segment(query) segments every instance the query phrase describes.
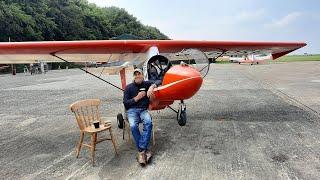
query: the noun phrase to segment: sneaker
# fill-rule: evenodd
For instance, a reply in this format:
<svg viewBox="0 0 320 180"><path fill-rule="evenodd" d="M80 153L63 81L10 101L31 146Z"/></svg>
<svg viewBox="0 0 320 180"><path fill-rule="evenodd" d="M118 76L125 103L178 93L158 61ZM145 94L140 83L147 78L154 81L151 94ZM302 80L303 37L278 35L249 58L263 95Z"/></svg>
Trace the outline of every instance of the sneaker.
<svg viewBox="0 0 320 180"><path fill-rule="evenodd" d="M151 151L147 150L145 154L146 156L146 163L150 163L152 156L152 155Z"/></svg>
<svg viewBox="0 0 320 180"><path fill-rule="evenodd" d="M142 166L145 166L146 164L146 155L144 151L140 152L138 152L137 159L138 163Z"/></svg>

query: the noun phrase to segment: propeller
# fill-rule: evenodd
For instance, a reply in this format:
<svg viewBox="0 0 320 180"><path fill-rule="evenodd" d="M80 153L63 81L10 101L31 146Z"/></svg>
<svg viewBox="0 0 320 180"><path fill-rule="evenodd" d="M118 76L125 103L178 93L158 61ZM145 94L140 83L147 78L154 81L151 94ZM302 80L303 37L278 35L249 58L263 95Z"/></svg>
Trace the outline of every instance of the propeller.
<svg viewBox="0 0 320 180"><path fill-rule="evenodd" d="M203 78L208 74L210 67L210 62L208 59L207 55L203 52L197 49L186 49L179 53L179 56L183 55L185 57L182 61L192 66L199 71Z"/></svg>

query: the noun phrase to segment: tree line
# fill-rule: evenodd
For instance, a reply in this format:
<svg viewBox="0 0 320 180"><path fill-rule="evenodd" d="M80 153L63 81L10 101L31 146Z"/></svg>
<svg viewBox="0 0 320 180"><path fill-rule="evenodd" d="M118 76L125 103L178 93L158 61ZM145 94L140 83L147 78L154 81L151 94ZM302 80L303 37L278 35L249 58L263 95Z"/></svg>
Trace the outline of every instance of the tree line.
<svg viewBox="0 0 320 180"><path fill-rule="evenodd" d="M119 36L123 34L130 34L138 37L142 39L169 39L166 35L160 32L157 28L145 25L138 21L134 16L130 14L124 9L116 7L99 7L94 4L90 3L86 0L0 0L0 41L5 42L9 40L17 42L22 41L38 41L81 40L97 40L108 39Z"/></svg>

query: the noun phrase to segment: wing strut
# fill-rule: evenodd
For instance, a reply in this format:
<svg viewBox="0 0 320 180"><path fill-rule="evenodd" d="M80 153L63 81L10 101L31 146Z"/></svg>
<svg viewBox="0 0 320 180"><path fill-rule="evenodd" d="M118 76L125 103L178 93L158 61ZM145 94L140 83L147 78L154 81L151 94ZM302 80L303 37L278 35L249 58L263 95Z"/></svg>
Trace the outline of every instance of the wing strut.
<svg viewBox="0 0 320 180"><path fill-rule="evenodd" d="M99 79L116 88L122 91L124 91L123 89L117 86L102 78L82 68L78 65L72 62L70 62L58 56L54 53L51 53L51 55L69 64L73 64L74 65L79 69Z"/></svg>

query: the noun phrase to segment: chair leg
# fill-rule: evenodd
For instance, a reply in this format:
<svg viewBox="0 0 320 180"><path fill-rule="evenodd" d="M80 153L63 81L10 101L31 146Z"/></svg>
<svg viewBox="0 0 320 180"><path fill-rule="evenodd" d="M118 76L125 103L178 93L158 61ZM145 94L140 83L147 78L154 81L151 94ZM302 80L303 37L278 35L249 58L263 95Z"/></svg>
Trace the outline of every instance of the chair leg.
<svg viewBox="0 0 320 180"><path fill-rule="evenodd" d="M114 137L112 132L112 128L110 128L109 131L111 138L114 148L115 152L117 156L119 155L118 151L115 137Z"/></svg>
<svg viewBox="0 0 320 180"><path fill-rule="evenodd" d="M127 125L128 141L130 144L131 141L131 131L129 123L126 123Z"/></svg>
<svg viewBox="0 0 320 180"><path fill-rule="evenodd" d="M76 151L76 158L80 157L79 156L83 141L84 136L84 132L81 132L80 134L80 138Z"/></svg>
<svg viewBox="0 0 320 180"><path fill-rule="evenodd" d="M156 123L154 120L153 122L152 135L153 145L154 147L156 142L155 141L155 135L156 127Z"/></svg>
<svg viewBox="0 0 320 180"><path fill-rule="evenodd" d="M92 133L91 136L91 154L92 164L94 167L95 154L95 150L97 137L97 133Z"/></svg>
<svg viewBox="0 0 320 180"><path fill-rule="evenodd" d="M155 131L153 126L152 132L152 136L153 146L155 146Z"/></svg>

